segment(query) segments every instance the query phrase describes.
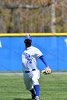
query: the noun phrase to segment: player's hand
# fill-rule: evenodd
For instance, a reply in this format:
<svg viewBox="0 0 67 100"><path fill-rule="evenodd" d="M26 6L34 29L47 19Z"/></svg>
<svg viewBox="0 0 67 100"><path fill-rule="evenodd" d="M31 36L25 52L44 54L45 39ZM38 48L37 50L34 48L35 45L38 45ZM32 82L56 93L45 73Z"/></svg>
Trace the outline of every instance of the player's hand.
<svg viewBox="0 0 67 100"><path fill-rule="evenodd" d="M48 65L44 70L40 71L44 74L51 74L52 71L50 67Z"/></svg>
<svg viewBox="0 0 67 100"><path fill-rule="evenodd" d="M30 33L26 33L26 36L30 36Z"/></svg>

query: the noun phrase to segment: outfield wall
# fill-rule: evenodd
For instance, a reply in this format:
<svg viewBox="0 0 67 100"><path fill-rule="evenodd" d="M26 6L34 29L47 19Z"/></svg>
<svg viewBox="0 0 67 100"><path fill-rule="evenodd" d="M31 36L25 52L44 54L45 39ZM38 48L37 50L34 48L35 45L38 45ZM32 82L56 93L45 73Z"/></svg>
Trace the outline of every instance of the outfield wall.
<svg viewBox="0 0 67 100"><path fill-rule="evenodd" d="M63 70L67 70L67 36L36 36L38 37L32 36L33 46L35 46L39 48L43 53L47 62L51 67L54 70L58 70L56 71ZM0 71L9 71L22 70L21 55L24 49L24 42L25 36L17 36L19 37L15 36L14 37L6 36L7 37L3 36L5 37L0 37ZM38 67L39 69L43 69L44 68L44 64L39 60L38 61Z"/></svg>

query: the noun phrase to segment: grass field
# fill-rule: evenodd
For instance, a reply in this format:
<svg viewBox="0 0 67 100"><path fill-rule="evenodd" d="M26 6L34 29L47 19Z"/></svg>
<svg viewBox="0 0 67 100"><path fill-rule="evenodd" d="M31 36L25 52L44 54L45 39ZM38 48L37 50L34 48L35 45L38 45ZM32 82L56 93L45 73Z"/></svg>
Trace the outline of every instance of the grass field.
<svg viewBox="0 0 67 100"><path fill-rule="evenodd" d="M64 73L60 73L62 74L56 73L57 74L53 73L55 74L45 75L42 74L40 79L41 89L40 96L41 100L67 100L67 72L66 74ZM8 74L10 73L6 74L8 73L4 74L6 73L0 73L0 100L31 100L31 96L30 94L25 88L23 81L22 74L16 74L18 73L14 74Z"/></svg>

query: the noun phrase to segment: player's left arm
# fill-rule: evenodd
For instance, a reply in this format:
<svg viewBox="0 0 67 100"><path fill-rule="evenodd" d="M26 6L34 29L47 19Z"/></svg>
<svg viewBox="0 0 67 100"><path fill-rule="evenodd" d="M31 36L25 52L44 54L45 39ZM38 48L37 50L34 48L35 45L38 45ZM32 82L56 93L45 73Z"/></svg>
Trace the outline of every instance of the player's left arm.
<svg viewBox="0 0 67 100"><path fill-rule="evenodd" d="M36 54L35 54L37 57L38 58L44 63L46 67L48 66L46 62L45 57L44 57L42 52L37 48L35 50Z"/></svg>
<svg viewBox="0 0 67 100"><path fill-rule="evenodd" d="M44 64L45 64L46 68L44 68L41 72L46 74L50 74L51 73L51 69L47 64L45 59L43 55L39 57Z"/></svg>
<svg viewBox="0 0 67 100"><path fill-rule="evenodd" d="M46 67L48 66L46 62L45 57L43 55L39 57L43 63L44 63Z"/></svg>

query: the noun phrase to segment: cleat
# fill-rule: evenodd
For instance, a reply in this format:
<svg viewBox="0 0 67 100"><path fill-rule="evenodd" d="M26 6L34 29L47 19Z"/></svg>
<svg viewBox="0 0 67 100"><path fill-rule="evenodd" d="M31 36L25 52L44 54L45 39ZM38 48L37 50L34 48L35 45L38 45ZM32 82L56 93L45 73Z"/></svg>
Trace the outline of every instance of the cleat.
<svg viewBox="0 0 67 100"><path fill-rule="evenodd" d="M39 96L37 96L36 95L35 100L40 100Z"/></svg>

